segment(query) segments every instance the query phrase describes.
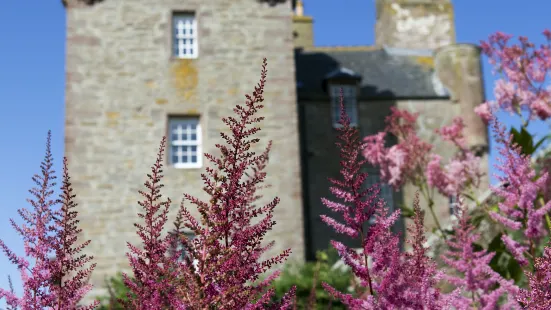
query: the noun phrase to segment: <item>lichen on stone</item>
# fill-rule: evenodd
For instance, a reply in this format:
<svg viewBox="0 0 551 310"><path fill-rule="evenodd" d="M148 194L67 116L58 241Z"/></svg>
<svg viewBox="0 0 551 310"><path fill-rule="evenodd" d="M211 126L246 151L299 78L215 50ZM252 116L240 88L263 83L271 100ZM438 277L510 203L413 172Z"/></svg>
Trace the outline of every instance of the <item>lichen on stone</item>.
<svg viewBox="0 0 551 310"><path fill-rule="evenodd" d="M172 71L174 86L180 96L184 97L184 99L189 100L195 96L198 82L198 72L193 59L180 59L175 62L172 67Z"/></svg>

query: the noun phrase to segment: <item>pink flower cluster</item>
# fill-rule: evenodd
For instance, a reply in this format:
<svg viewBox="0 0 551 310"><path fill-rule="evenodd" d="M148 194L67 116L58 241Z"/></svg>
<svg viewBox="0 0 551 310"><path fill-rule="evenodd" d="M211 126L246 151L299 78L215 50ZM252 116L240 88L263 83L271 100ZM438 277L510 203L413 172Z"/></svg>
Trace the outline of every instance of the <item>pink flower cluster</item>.
<svg viewBox="0 0 551 310"><path fill-rule="evenodd" d="M499 298L503 295L507 296L507 303L503 305L503 309L521 309L516 299L519 289L514 285L513 281L507 281L489 266L490 262L496 253L484 251L475 251L473 245L480 237L480 234L474 232L474 227L470 222L470 217L467 209L461 198L457 211L458 222L456 227L455 234L451 240L446 240L449 248L442 257L445 263L456 271L459 275L444 274L443 278L457 288L455 292L451 294L451 304L458 309L498 309L498 304ZM477 296L477 298L472 298L472 296Z"/></svg>
<svg viewBox="0 0 551 310"><path fill-rule="evenodd" d="M377 185L365 190L360 190L368 174L360 172L361 166L369 160L359 158L359 154L367 145L359 143L356 129L351 127L343 106L341 106L341 125L338 145L341 155L341 179L329 179L333 186L329 189L338 201L323 198L321 202L331 210L341 214L344 224L323 214L321 219L338 232L360 240L362 247L359 253L339 242L332 242L345 263L349 265L366 289L366 293L360 297L340 292L325 284L326 290L352 309L466 309L496 309L500 296L506 296L505 309L521 309L517 301L518 287L495 272L489 265L494 253L473 250L473 245L479 237L469 223L470 218L461 200L459 209L463 211L452 239L448 241L449 249L442 258L448 267L449 274L437 269L435 262L427 256L425 245L423 214L420 207L418 193L415 198L413 225L408 228L411 238L408 242L412 247L412 253L402 253L399 248L398 237L391 232L391 227L398 218L399 210L389 215L385 203L378 198L379 190ZM464 142L459 134L462 128L461 121L455 121L453 126L444 128L440 132L443 137L464 148ZM441 293L438 285L442 280L452 285L457 289L448 294ZM372 217L375 221L366 226ZM370 258L373 264L367 264Z"/></svg>
<svg viewBox="0 0 551 310"><path fill-rule="evenodd" d="M463 130L465 126L462 119L458 117L454 119L451 125L442 127L436 131L444 141L448 141L454 144L458 151L455 156L451 158L449 163L442 167L442 156L435 154L431 154L429 163L427 164L426 175L428 185L437 188L440 193L447 196L458 196L468 185L478 186L482 173L480 170L480 158L467 148L465 137L463 135Z"/></svg>
<svg viewBox="0 0 551 310"><path fill-rule="evenodd" d="M455 118L452 124L436 130L443 140L453 143L459 152L443 167L442 162L442 156L432 153L433 146L421 140L416 134L415 125L418 115L392 107L390 116L386 120L387 125L384 132L365 137L364 141L366 145L363 150L363 154L370 164L379 167L382 180L398 190L406 181L418 186L426 181L430 187L434 187L442 194L448 196L457 196L469 185L477 186L482 174L479 167L480 159L469 150L463 135L464 124L461 118ZM399 139L398 143L388 148L385 147L385 136L390 133Z"/></svg>
<svg viewBox="0 0 551 310"><path fill-rule="evenodd" d="M528 112L530 119L538 118L544 120L551 116L551 88L545 85L551 66L551 31L546 30L542 33L546 37L547 43L537 47L525 37L519 37L519 44L510 44L511 35L498 32L492 35L487 42L481 42L482 50L490 59L490 63L496 66L497 70L503 74L505 79L497 80L494 91L496 100L483 103L474 110L484 121L489 122L493 111L499 108L514 114L520 114L522 110Z"/></svg>
<svg viewBox="0 0 551 310"><path fill-rule="evenodd" d="M391 107L391 113L386 119L386 126L385 131L364 138L365 148L363 148L363 155L368 161L372 165L380 167L381 178L390 185L397 189L403 186L406 181L418 184L420 175L422 175L428 160L428 154L432 149L432 145L421 140L415 133L415 124L419 113L412 114L407 111ZM388 148L385 147L385 138L387 134L391 134L397 137L401 142Z"/></svg>
<svg viewBox="0 0 551 310"><path fill-rule="evenodd" d="M520 146L512 145L512 136L507 137L505 130L495 118L491 120L496 136L496 141L501 144L499 152L502 157L498 159L499 165L495 166L504 174L496 176L499 181L508 183L508 187L492 187L492 190L504 200L499 203L499 212L490 212L491 217L511 230L523 230L529 244L521 244L506 235L502 236L505 244L520 264L525 265L529 264L523 253L528 250L533 250L533 243L546 234L544 223L545 215L551 211L551 200L542 205L537 199L538 194L543 192L546 188L548 176L547 171L536 179L536 172L531 166L530 157L522 154Z"/></svg>

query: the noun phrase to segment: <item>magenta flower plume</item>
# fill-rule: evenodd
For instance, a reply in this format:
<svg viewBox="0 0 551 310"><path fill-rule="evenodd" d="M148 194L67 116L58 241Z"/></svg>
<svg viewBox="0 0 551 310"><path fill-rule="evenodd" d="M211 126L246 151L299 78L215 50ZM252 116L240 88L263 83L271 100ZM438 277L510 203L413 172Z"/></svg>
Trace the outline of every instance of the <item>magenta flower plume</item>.
<svg viewBox="0 0 551 310"><path fill-rule="evenodd" d="M350 126L350 120L345 112L341 93L341 108L340 125L337 146L340 150L341 179L328 179L333 185L329 190L339 201L332 201L323 197L321 202L332 211L340 213L344 220L344 224L326 215L321 216L322 220L338 232L361 240L362 248L360 253L339 242L332 241L332 245L336 248L343 261L351 268L353 272L361 281L361 285L367 288L366 296L355 297L349 294L344 294L323 282L324 288L333 296L352 309L383 309L394 306L400 302L399 298L394 290L397 277L400 273L400 263L399 238L391 233L391 227L399 217L399 209L389 216L383 200L378 197L380 189L376 185L368 189L362 190L363 184L367 177L367 173L360 172L362 165L366 163L368 159L361 159L363 146L360 141L357 129ZM372 217L375 221L370 227L364 228ZM371 268L368 264L369 256L373 262Z"/></svg>
<svg viewBox="0 0 551 310"><path fill-rule="evenodd" d="M522 304L525 309L538 310L546 310L551 309L551 247L547 246L545 247L543 257L536 258L534 266L535 272L533 273L525 272L529 280L529 290L521 289L517 300Z"/></svg>
<svg viewBox="0 0 551 310"><path fill-rule="evenodd" d="M86 247L89 241L77 246L73 246L77 240L76 235L79 231L77 225L76 212L72 210L75 206L65 158L61 199L54 200L52 196L56 185L53 167L53 157L51 151L51 132L48 132L45 157L41 165L41 174L32 178L37 186L29 191L35 198L27 200L34 207L32 211L23 208L17 211L26 223L18 226L14 220L10 220L12 226L24 240L25 257L18 256L8 248L4 242L0 239L0 247L12 263L16 265L20 272L23 285L23 297L17 297L13 292L10 278L10 290L0 289L0 298L5 298L8 305L13 309L93 309L97 305L97 301L88 306L76 306L92 287L81 282L88 277L94 266L87 268L81 268L93 258L77 254ZM54 207L61 202L61 210L55 210ZM31 267L31 260L35 261Z"/></svg>
<svg viewBox="0 0 551 310"><path fill-rule="evenodd" d="M473 232L475 227L470 224L470 216L461 198L457 210L458 223L455 228L455 235L446 241L450 249L442 255L442 259L451 269L455 274L448 274L443 276L443 279L455 286L457 290L454 294L450 295L452 305L458 309L497 309L499 298L505 294L507 297L507 303L501 309L521 309L515 299L519 289L514 285L512 280L508 281L503 278L488 265L495 254L496 253L489 253L485 250L475 251L472 244L479 239L480 235ZM457 292L461 292L464 295L458 295Z"/></svg>
<svg viewBox="0 0 551 310"><path fill-rule="evenodd" d="M14 220L10 220L12 226L23 239L26 258L18 256L7 247L4 242L0 240L0 246L10 261L18 267L23 284L23 297L18 298L10 291L0 290L0 297L5 297L11 306L15 308L19 307L23 309L39 309L53 305L55 298L49 290L49 280L50 274L48 268L50 249L49 245L52 241L50 225L52 220L52 209L57 202L52 198L53 192L52 188L56 185L53 167L53 157L51 153L51 133L48 132L45 157L41 165L41 175L36 175L32 178L37 186L29 191L35 198L27 200L33 206L33 212L26 209L19 209L18 213L26 223L20 226L16 224ZM35 264L31 267L29 259L35 260Z"/></svg>
<svg viewBox="0 0 551 310"><path fill-rule="evenodd" d="M178 274L176 255L167 255L174 241L173 235L161 236L164 227L167 221L171 199L163 200L160 190L164 186L161 182L162 178L164 153L167 137L163 137L157 154L157 158L145 183L146 190L139 193L144 197L143 201L138 202L145 212L137 215L144 220L144 224L134 223L138 236L143 240L143 249L128 243L130 251L127 255L133 272L134 279L123 273L124 283L131 290L128 294L128 301L124 302L125 308L139 310L186 309L178 297L176 287L176 281Z"/></svg>
<svg viewBox="0 0 551 310"><path fill-rule="evenodd" d="M252 95L247 95L245 106L239 105L234 108L235 117L223 118L223 122L230 128L230 134L221 133L221 137L225 140L225 144L216 144L222 156L205 155L214 167L206 167L206 174L201 174L205 184L204 190L210 196L210 200L206 202L185 193L185 199L195 205L201 215L201 223L193 217L187 208L182 203L180 213L184 226L196 234L193 242L183 243L187 254L183 270L184 279L181 290L187 300L193 303L193 308L241 309L265 309L270 303L275 290L270 287L278 272L272 274L262 281L258 281L261 275L267 272L274 265L282 262L291 254L289 250L266 260L261 260L261 256L273 243L262 245L263 238L275 223L273 216L274 209L279 203L279 199L275 198L265 205L256 205L260 196L257 192L261 188L266 176L263 164L267 158L267 153L258 155L251 150L260 140L253 137L261 129L255 126L265 118L256 115L263 106L263 95L267 72L266 67L267 63L264 59L260 81ZM269 306L283 309L289 307L294 293L294 288L283 299L279 304Z"/></svg>
<svg viewBox="0 0 551 310"><path fill-rule="evenodd" d="M52 290L57 298L57 307L54 309L65 310L81 309L83 310L94 309L99 305L99 301L95 301L91 304L87 306L77 305L92 288L92 285L86 283L96 265L95 262L88 267L85 266L92 261L93 257L80 253L92 242L89 240L77 245L78 235L82 230L78 228L78 212L74 210L77 205L74 201L75 195L73 191L68 170L67 158L64 158L63 165L63 178L61 190L62 191L60 200L61 208L55 212L54 219L54 224L56 235L56 242L51 245L55 254L54 258L50 260L50 273L53 283Z"/></svg>
<svg viewBox="0 0 551 310"><path fill-rule="evenodd" d="M530 157L522 154L520 146L513 145L512 136L506 137L505 130L494 117L492 124L497 142L501 144L499 152L502 157L498 159L499 164L495 166L504 174L497 177L500 182L509 182L507 189L500 187L492 187L492 189L503 201L499 203L499 212L490 212L491 217L509 229L517 231L523 228L526 239L524 244L517 242L504 234L503 240L508 249L522 266L529 264L524 255L524 251L529 250L532 254L535 249L535 245L541 237L545 235L544 221L545 215L551 211L551 201L541 205L537 200L538 193L544 193L548 176L546 172L536 180L536 172L531 166Z"/></svg>
<svg viewBox="0 0 551 310"><path fill-rule="evenodd" d="M403 275L405 282L403 294L409 302L408 309L433 310L439 310L449 307L439 290L436 286L438 281L442 276L442 272L438 271L435 262L427 256L427 248L423 247L426 242L424 224L424 215L420 207L419 194L417 191L414 201L414 210L413 225L407 228L412 238L407 241L412 247L412 253L405 253L402 271L407 273Z"/></svg>

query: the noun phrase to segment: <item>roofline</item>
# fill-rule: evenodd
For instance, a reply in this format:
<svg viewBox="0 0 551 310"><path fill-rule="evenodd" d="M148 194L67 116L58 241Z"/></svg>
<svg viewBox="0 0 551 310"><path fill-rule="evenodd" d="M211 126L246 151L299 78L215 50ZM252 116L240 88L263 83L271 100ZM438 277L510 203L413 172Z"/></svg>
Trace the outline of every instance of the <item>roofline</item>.
<svg viewBox="0 0 551 310"><path fill-rule="evenodd" d="M450 100L449 96L403 96L405 97L399 96L392 97L386 96L360 96L356 97L358 101L377 100L389 100L387 101L395 100L393 101L400 100L422 100L429 101L446 100ZM300 95L300 88L297 93L297 97L298 101L318 101L321 99L328 98L327 95L318 95L314 96L308 95Z"/></svg>
<svg viewBox="0 0 551 310"><path fill-rule="evenodd" d="M72 7L76 7L91 6L97 3L99 3L103 1L104 0L61 0L62 5L67 9Z"/></svg>
<svg viewBox="0 0 551 310"><path fill-rule="evenodd" d="M383 50L383 48L379 46L375 46L371 45L367 46L360 45L356 46L316 46L300 48L296 49L299 50L307 52L319 52L340 51L372 51Z"/></svg>

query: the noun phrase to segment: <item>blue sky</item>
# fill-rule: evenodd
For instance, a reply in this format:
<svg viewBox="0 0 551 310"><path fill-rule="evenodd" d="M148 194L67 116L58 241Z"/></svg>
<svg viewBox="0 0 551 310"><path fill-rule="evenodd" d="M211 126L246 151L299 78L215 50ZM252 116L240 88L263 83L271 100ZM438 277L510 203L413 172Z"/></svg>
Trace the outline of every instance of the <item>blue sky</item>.
<svg viewBox="0 0 551 310"><path fill-rule="evenodd" d="M17 217L16 209L27 206L28 190L32 185L31 176L39 171L39 165L44 153L44 146L47 130L51 129L53 133L53 151L58 172L63 153L65 12L60 0L41 0L37 1L4 1L0 13L0 35L3 43L0 49L0 143L3 147L0 153L0 209L2 213L0 220L0 237L18 253L22 253L21 242L12 231L8 219ZM478 43L497 30L516 35L525 35L537 43L542 42L541 32L546 28L551 28L548 22L551 2L547 0L532 0L529 7L527 1L477 0L454 1L458 42ZM315 45L368 45L374 42L375 0L305 0L305 14L314 16ZM17 271L0 254L0 287L7 287L6 275L11 274L17 288L19 284ZM494 78L491 73L491 68L484 60L484 76L486 80L486 93L491 100ZM499 114L500 119L507 124L519 126L514 118ZM539 122L532 129L541 134L547 130L547 126Z"/></svg>

